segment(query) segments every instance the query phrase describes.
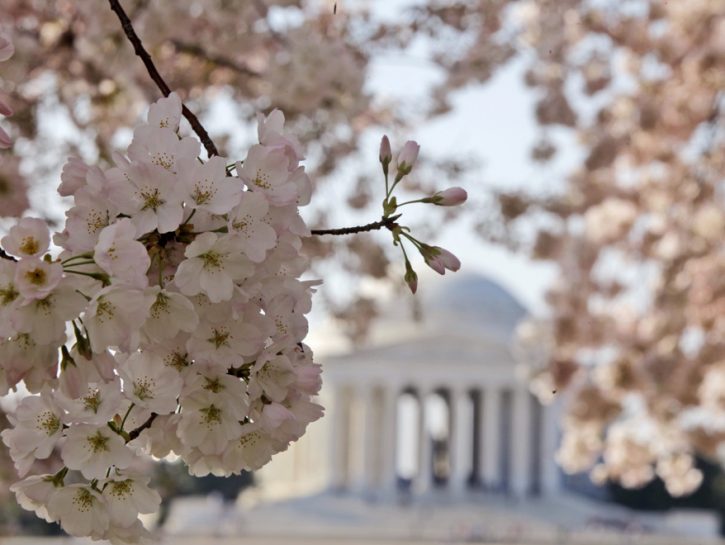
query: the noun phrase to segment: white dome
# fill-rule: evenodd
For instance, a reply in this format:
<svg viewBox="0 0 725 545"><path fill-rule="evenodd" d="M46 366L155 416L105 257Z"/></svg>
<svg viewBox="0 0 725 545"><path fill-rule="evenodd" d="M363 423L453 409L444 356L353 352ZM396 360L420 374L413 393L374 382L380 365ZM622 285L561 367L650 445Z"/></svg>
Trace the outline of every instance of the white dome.
<svg viewBox="0 0 725 545"><path fill-rule="evenodd" d="M447 275L431 289L429 293L424 295L421 302L423 318L426 323L447 329L463 327L502 335L507 337L511 335L519 322L527 313L522 304L512 295L498 284L482 275L470 273Z"/></svg>

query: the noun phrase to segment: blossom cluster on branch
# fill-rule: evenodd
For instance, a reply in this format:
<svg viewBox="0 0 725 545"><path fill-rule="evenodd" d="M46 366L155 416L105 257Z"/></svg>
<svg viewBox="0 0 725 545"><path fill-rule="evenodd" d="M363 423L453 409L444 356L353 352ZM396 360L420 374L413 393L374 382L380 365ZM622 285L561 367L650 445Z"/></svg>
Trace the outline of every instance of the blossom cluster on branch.
<svg viewBox="0 0 725 545"><path fill-rule="evenodd" d="M703 477L695 465L696 455L725 465L725 260L724 107L725 15L716 1L668 2L649 0L623 10L620 3L538 0L507 8L502 1L497 9L515 19L523 49L530 53L524 82L537 93L536 115L543 136L531 153L542 164L554 158L562 128L571 129L581 146L582 158L563 182L543 196L510 190L497 195L498 235L482 225L482 233L553 265L557 276L547 295L549 313L541 323L524 326L523 337L538 353L548 352L542 366L534 369L532 387L543 398L564 397L563 438L557 459L568 472L588 471L596 482L615 481L627 487L640 487L659 476L673 495L689 494L700 486Z"/></svg>
<svg viewBox="0 0 725 545"><path fill-rule="evenodd" d="M310 201L310 183L301 163L301 145L284 131L284 118L279 110L259 119L259 141L235 167L219 156L199 161L200 145L196 139L178 134L182 103L174 93L150 106L147 123L137 127L126 154L115 154L113 168L103 169L71 158L64 168L59 193L73 197L64 229L52 239L63 250L55 257L50 252L51 236L44 220L21 218L0 241L6 253L0 264L0 395L22 380L32 395L22 398L10 419L13 427L1 433L22 480L12 486L20 504L48 521L58 521L67 533L120 543L137 542L149 536L137 515L156 511L161 498L135 468L142 457L178 454L194 475L226 475L259 468L303 434L307 425L322 416L322 408L311 399L321 388L320 368L303 342L308 330L306 318L316 282L299 280L309 261L300 253L301 238L310 234L297 209ZM62 463L55 473L34 474L34 462L48 458L57 449Z"/></svg>

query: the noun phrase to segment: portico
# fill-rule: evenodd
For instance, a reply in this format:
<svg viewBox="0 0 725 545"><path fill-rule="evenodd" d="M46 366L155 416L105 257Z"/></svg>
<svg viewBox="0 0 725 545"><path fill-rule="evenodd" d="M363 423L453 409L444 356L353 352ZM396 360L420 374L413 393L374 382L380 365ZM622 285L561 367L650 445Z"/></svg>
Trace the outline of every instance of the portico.
<svg viewBox="0 0 725 545"><path fill-rule="evenodd" d="M327 417L312 426L306 437L290 448L290 452L262 474L269 488L275 481L300 483L300 489L311 493L318 484L328 490L370 499L403 497L424 498L432 495L458 497L483 492L521 497L558 492L561 476L553 457L558 442L555 409L540 405L528 391L525 369L517 363L511 349L516 326L526 314L524 307L499 286L481 276L457 276L419 299L422 319L416 322L406 315L406 304L393 305L379 322L366 346L320 359L324 370L323 402ZM283 461L297 458L297 450L314 451L304 468Z"/></svg>

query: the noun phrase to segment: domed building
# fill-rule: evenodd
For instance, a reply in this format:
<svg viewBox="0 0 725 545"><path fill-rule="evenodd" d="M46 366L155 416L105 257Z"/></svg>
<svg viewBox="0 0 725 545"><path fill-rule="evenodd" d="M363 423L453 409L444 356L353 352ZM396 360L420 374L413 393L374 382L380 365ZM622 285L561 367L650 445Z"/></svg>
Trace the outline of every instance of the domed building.
<svg viewBox="0 0 725 545"><path fill-rule="evenodd" d="M430 291L413 300L420 306L412 312L403 302L389 308L374 327L370 339L363 348L323 358L326 418L310 428L309 434L261 472L259 481L273 496L308 493L325 490L359 495L367 499L421 498L431 494L483 491L509 494L518 497L555 493L559 487L559 471L554 462L556 431L551 410L540 405L527 389L525 372L516 362L510 348L515 328L526 313L524 307L499 285L481 276L470 274L442 278ZM326 456L321 456L321 444L326 444Z"/></svg>

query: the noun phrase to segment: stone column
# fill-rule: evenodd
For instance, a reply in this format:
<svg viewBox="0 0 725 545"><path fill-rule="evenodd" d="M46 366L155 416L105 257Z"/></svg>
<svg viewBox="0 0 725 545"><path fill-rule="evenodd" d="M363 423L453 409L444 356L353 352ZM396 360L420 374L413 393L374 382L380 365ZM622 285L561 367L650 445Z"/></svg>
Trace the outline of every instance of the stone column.
<svg viewBox="0 0 725 545"><path fill-rule="evenodd" d="M348 441L350 408L349 403L349 396L345 395L344 386L334 384L332 398L331 421L329 436L329 455L331 464L329 488L334 491L341 491L348 485L348 470L349 466L348 455Z"/></svg>
<svg viewBox="0 0 725 545"><path fill-rule="evenodd" d="M397 421L398 417L397 410L397 406L399 390L397 386L382 386L382 416L381 421L382 425L381 448L381 481L380 485L383 493L387 495L394 495L397 491Z"/></svg>
<svg viewBox="0 0 725 545"><path fill-rule="evenodd" d="M501 430L500 420L501 416L501 393L499 389L494 387L487 387L482 391L483 399L481 406L483 413L480 419L482 429L479 435L482 442L479 449L481 459L479 465L482 473L481 478L486 489L495 490L501 485L501 460L500 456L501 450L500 434Z"/></svg>
<svg viewBox="0 0 725 545"><path fill-rule="evenodd" d="M367 494L371 491L375 479L374 472L376 448L379 444L379 435L375 428L375 412L376 406L373 386L366 384L360 384L355 390L356 417L353 431L356 436L355 445L357 461L354 489L359 493Z"/></svg>
<svg viewBox="0 0 725 545"><path fill-rule="evenodd" d="M460 494L466 490L471 467L472 455L473 450L472 445L472 406L469 395L466 389L458 387L451 389L450 399L451 421L452 434L450 440L452 451L450 458L451 466L449 488L454 492Z"/></svg>
<svg viewBox="0 0 725 545"><path fill-rule="evenodd" d="M555 456L559 441L558 417L560 404L556 401L542 407L543 414L541 454L542 452L541 471L541 486L542 494L547 495L555 495L560 491L561 481L561 476L559 468L555 460Z"/></svg>
<svg viewBox="0 0 725 545"><path fill-rule="evenodd" d="M511 473L511 490L516 497L523 497L529 494L531 473L531 398L525 385L516 385L513 394L513 407L512 430L511 436L512 444L511 452L512 456Z"/></svg>
<svg viewBox="0 0 725 545"><path fill-rule="evenodd" d="M421 388L418 390L419 408L419 463L417 481L417 493L424 494L430 492L433 486L433 470L432 466L433 458L433 450L432 439L429 430L429 418L428 413L427 400L432 390L427 388Z"/></svg>

